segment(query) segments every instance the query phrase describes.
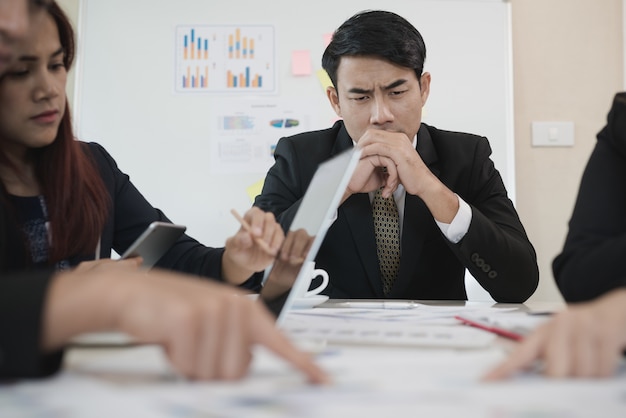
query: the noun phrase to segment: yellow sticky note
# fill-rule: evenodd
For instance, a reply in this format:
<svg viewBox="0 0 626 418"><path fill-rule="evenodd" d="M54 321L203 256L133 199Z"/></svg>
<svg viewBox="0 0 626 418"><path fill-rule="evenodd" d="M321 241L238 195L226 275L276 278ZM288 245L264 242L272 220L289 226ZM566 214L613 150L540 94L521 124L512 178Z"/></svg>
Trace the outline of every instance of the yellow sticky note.
<svg viewBox="0 0 626 418"><path fill-rule="evenodd" d="M333 86L332 82L326 71L323 69L319 69L316 74L321 84L324 91L326 91L327 87L329 87Z"/></svg>
<svg viewBox="0 0 626 418"><path fill-rule="evenodd" d="M309 50L296 50L292 52L292 74L296 76L306 76L311 75L312 70L311 65L311 59Z"/></svg>
<svg viewBox="0 0 626 418"><path fill-rule="evenodd" d="M251 202L255 202L254 201L256 197L257 196L261 194L264 183L264 178L260 179L260 180L246 188L246 191L249 197Z"/></svg>

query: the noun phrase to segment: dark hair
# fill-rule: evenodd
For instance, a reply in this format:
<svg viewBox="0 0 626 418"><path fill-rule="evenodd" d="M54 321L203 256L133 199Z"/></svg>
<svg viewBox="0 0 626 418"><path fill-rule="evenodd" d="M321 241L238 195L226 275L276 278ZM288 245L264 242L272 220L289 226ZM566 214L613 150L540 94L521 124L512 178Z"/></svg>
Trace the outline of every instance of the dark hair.
<svg viewBox="0 0 626 418"><path fill-rule="evenodd" d="M337 86L337 72L342 56L372 56L379 57L399 66L413 69L418 79L421 77L426 56L426 48L422 37L418 30L404 18L392 12L376 10L361 11L345 21L334 33L331 41L324 52L322 59L322 66L328 74L335 87Z"/></svg>
<svg viewBox="0 0 626 418"><path fill-rule="evenodd" d="M75 52L75 38L73 29L71 23L66 15L56 2L52 2L44 8L53 19L57 27L59 33L59 37L64 54L64 58L63 59L66 69L69 70L73 63Z"/></svg>
<svg viewBox="0 0 626 418"><path fill-rule="evenodd" d="M73 133L69 106L66 101L65 111L54 142L45 147L32 150L35 160L37 178L46 201L50 223L50 232L51 242L48 263L52 264L76 255L91 255L95 250L110 209L110 198L94 161L84 144L75 140ZM64 52L64 63L67 70L71 67L74 58L75 48L74 33L70 21L55 1L46 6L46 11L53 19L58 29L60 42ZM6 161L2 153L0 148L0 161Z"/></svg>

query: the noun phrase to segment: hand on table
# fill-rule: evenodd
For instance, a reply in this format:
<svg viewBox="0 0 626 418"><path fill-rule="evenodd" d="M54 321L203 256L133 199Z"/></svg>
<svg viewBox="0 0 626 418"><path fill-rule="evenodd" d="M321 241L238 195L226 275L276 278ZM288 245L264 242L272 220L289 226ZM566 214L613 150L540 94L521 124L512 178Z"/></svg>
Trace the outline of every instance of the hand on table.
<svg viewBox="0 0 626 418"><path fill-rule="evenodd" d="M626 290L620 289L609 293L595 301L573 305L544 324L523 340L508 358L488 373L483 379L488 380L496 380L508 377L518 371L530 368L539 360L543 362L543 372L546 376L558 378L573 377L608 377L614 372L626 346Z"/></svg>
<svg viewBox="0 0 626 418"><path fill-rule="evenodd" d="M308 355L296 349L275 326L275 320L262 304L251 300L243 293L229 286L174 273L155 270L148 272L130 269L118 269L113 275L109 270L73 271L61 273L51 283L45 307L42 345L45 350L58 349L75 336L83 332L118 331L126 333L141 343L162 345L174 369L191 379L239 379L246 374L252 360L251 349L256 345L263 345L305 374L312 383L324 383L329 378L312 360Z"/></svg>

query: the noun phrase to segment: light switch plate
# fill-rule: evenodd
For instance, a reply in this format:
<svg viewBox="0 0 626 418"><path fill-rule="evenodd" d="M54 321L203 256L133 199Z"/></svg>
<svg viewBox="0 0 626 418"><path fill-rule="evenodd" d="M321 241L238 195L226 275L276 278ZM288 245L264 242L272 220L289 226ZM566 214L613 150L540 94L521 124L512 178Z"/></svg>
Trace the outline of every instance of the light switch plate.
<svg viewBox="0 0 626 418"><path fill-rule="evenodd" d="M570 147L574 145L574 122L555 122L532 122L532 147Z"/></svg>

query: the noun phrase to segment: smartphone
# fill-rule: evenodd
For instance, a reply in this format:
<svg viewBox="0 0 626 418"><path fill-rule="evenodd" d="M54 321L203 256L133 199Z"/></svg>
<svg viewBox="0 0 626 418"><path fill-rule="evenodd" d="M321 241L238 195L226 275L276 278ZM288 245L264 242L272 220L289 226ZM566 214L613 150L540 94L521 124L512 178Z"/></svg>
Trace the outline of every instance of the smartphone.
<svg viewBox="0 0 626 418"><path fill-rule="evenodd" d="M124 253L121 257L122 259L140 256L143 260L142 267L147 268L152 267L186 230L186 226L162 222L154 221L147 228Z"/></svg>

